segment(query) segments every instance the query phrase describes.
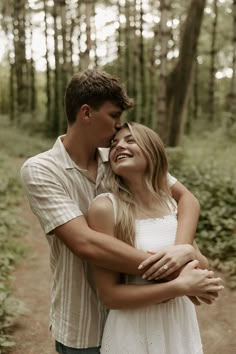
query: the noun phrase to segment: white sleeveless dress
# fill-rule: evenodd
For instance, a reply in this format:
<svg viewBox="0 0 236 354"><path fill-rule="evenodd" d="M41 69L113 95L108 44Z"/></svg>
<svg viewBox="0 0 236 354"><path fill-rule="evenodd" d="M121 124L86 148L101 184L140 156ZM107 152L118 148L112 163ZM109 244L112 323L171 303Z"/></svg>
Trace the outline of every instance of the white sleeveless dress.
<svg viewBox="0 0 236 354"><path fill-rule="evenodd" d="M105 325L101 347L101 354L109 353L110 354L203 354L199 329L194 306L192 302L185 295L168 301L164 303L142 307L143 308L132 309L110 310ZM166 246L174 244L176 235L177 223L177 214L175 209L172 214L168 215L163 218L136 220L136 247L145 251L157 251ZM137 276L127 276L126 282L136 284L148 283ZM115 215L116 215L116 203L113 195L109 193L105 193L99 196L106 196L112 201Z"/></svg>

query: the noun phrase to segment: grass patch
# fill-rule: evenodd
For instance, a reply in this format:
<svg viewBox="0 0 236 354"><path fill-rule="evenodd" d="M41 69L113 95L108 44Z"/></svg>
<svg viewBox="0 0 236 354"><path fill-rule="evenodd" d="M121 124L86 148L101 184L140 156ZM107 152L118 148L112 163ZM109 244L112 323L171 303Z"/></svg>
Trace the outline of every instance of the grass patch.
<svg viewBox="0 0 236 354"><path fill-rule="evenodd" d="M22 199L23 192L20 181L19 174L20 167L26 158L49 148L52 144L52 142L41 137L40 135L28 136L28 132L20 130L9 124L6 117L0 116L0 139L1 143L0 162L0 211L1 215L0 222L0 354L8 353L14 345L10 331L13 317L17 309L9 306L11 291L9 284L10 275L13 270L16 263L22 256L25 250L22 245L21 237L25 229L22 221L18 217L18 209Z"/></svg>

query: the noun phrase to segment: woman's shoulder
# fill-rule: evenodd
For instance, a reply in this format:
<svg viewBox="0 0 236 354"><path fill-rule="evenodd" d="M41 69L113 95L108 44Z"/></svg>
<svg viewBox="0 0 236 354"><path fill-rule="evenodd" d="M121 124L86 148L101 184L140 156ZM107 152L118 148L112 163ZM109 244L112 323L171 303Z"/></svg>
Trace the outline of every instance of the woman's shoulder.
<svg viewBox="0 0 236 354"><path fill-rule="evenodd" d="M113 212L114 206L114 197L112 193L104 193L97 195L90 205L89 211L90 215L91 213L96 214L96 217L100 217L109 216L109 215L115 213Z"/></svg>
<svg viewBox="0 0 236 354"><path fill-rule="evenodd" d="M103 193L105 194L98 195L92 202L89 208L88 213L88 221L91 227L94 225L99 226L99 225L103 227L104 222L107 225L114 226L115 222L115 220L114 209L112 200L109 198L108 193Z"/></svg>

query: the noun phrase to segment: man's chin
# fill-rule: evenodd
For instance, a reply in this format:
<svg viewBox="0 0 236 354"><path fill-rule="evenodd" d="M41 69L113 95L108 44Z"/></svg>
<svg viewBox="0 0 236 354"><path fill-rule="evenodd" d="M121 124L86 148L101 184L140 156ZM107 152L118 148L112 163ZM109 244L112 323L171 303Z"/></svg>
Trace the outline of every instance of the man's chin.
<svg viewBox="0 0 236 354"><path fill-rule="evenodd" d="M109 148L111 144L111 142L109 141L105 143L101 143L99 147L102 148Z"/></svg>

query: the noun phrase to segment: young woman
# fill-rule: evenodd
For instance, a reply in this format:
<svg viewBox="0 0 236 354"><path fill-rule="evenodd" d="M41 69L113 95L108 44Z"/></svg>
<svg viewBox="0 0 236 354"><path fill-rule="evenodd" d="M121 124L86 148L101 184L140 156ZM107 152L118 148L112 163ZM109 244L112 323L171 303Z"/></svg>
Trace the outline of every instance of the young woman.
<svg viewBox="0 0 236 354"><path fill-rule="evenodd" d="M220 278L215 278L213 272L207 270L208 262L195 245L195 259L187 264L170 278L160 282L150 282L137 276L127 276L97 267L94 268L95 282L101 297L106 306L110 309L105 326L102 340L101 353L118 354L197 354L202 353L202 346L194 306L188 297L194 296L203 297L209 304L213 301L222 287ZM153 253L174 245L175 241L177 225L177 212L176 205L170 194L167 159L164 147L160 139L154 131L137 123L127 123L116 135L110 150L110 169L107 181L108 192L97 197L92 204L88 216L90 226L96 230L118 238L140 249ZM172 265L167 262L162 266L163 270L171 269Z"/></svg>

